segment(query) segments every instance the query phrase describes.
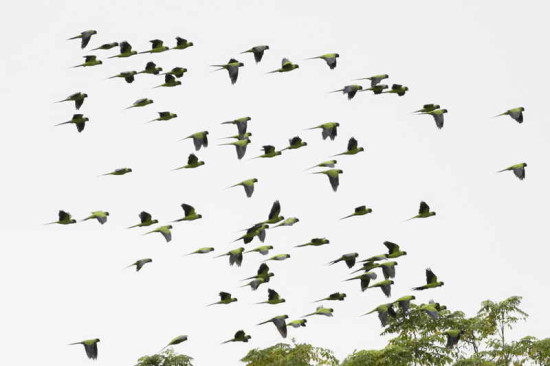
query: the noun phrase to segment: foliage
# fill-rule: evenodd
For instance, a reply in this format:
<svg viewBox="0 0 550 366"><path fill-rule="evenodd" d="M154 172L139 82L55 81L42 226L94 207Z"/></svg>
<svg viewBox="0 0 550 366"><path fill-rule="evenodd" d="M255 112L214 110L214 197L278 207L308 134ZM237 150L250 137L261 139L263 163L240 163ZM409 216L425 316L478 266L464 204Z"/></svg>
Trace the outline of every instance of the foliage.
<svg viewBox="0 0 550 366"><path fill-rule="evenodd" d="M308 366L312 365L317 366L325 365L330 366L337 366L340 362L333 356L333 352L330 350L313 346L308 344L298 344L292 339L292 345L280 343L265 349L251 349L248 353L241 361L246 363L247 366Z"/></svg>
<svg viewBox="0 0 550 366"><path fill-rule="evenodd" d="M176 354L173 350L169 348L164 351L154 355L150 356L144 356L140 358L135 366L192 366L191 362L192 358L188 356L181 354Z"/></svg>

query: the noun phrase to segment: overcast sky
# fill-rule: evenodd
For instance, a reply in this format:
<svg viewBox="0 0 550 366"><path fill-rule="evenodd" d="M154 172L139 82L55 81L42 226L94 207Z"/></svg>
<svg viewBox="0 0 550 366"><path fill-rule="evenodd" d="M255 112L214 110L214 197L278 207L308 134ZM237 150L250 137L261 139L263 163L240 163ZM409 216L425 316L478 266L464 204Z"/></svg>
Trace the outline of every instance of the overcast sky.
<svg viewBox="0 0 550 366"><path fill-rule="evenodd" d="M391 1L350 1L341 6L332 1L95 1L91 2L55 1L11 2L0 28L4 35L0 90L5 127L0 139L3 170L0 219L2 305L0 311L2 363L12 365L43 363L78 366L91 364L81 347L66 344L90 338L100 338L98 365L133 365L140 356L155 353L176 335L187 334L190 340L174 349L195 358L195 365L236 365L251 347L267 347L282 340L272 323L256 327L257 323L284 313L295 319L316 309L312 302L338 290L349 294L345 302L323 304L335 308L334 318L310 318L307 328L289 330L289 338L332 349L340 360L355 350L385 346L377 316L358 317L387 300L377 288L361 293L357 282L341 282L350 275L344 264L324 265L346 252L359 252L362 258L384 252L383 240L399 243L410 255L399 259L392 300L411 293L410 288L425 283L424 269L430 266L446 286L417 295L418 303L435 300L473 316L483 299L498 301L513 295L524 296L523 309L531 315L528 322L517 327L516 336L548 336L548 261L549 153L548 98L547 3L538 1ZM300 217L299 225L268 231L266 241L279 253L292 253L290 260L270 265L276 276L256 292L239 287L241 279L253 275L264 256L247 253L241 268L229 267L227 258L211 258L241 245L230 242L241 234L237 231L265 219L274 200L279 199L284 217ZM359 94L349 102L344 95L327 93L351 83L353 79L382 73L390 74L389 83L401 83L411 88L407 96ZM159 234L140 235L147 230L124 229L138 222L138 213L145 209L164 224L183 216L180 203L195 205L203 220L174 224L173 241L167 244ZM103 43L128 40L138 52L150 48L149 40L158 38L173 47L177 35L196 43L187 50L106 60L119 50L89 52ZM106 78L122 71L141 70L151 59L166 70L176 66L189 68L180 87L151 89L164 81L160 76L138 75L133 84ZM344 150L353 135L366 152L337 160L344 171L337 194L332 192L327 178L302 171ZM249 130L254 134L245 158L238 162L233 147L217 147L217 138L236 134L236 128L219 123L250 115ZM191 141L177 140L201 130L210 130L210 146L196 154L207 164L199 169L173 171L194 151ZM52 127L75 114L73 103L52 103L78 91L89 95L80 111L91 120L80 135L72 125ZM61 208L80 220L96 209L110 211L109 221L103 227L94 220L67 226L42 224L55 220ZM297 134L310 144L270 160L250 160L267 143L282 149ZM438 131L431 117L410 114L428 102L448 109L444 128ZM212 72L211 64L226 63L232 56L245 63L234 86L225 71ZM322 141L320 130L302 131L328 121L341 122L336 141ZM253 197L247 200L241 187L227 190L227 186L252 177L260 179ZM438 215L424 220L402 221L416 214L420 200L425 200ZM495 174L496 170L527 161L527 178L521 182L510 172ZM267 298L267 287L277 290L288 301L281 305L252 305ZM490 118L518 105L526 108L523 125L508 117ZM229 291L240 300L228 306L204 308L217 300L218 291ZM304 59L330 52L340 53L337 69L331 71L323 61ZM279 67L283 56L301 65L299 69L287 74L265 74ZM251 55L239 53L258 44L271 45L258 66ZM83 51L78 40L65 40L89 28L99 31ZM71 69L87 54L96 54L105 64L96 67ZM253 336L249 344L221 344L241 328ZM374 210L369 216L338 221L362 203ZM314 237L327 237L332 243L318 248L292 248ZM176 120L147 124L160 110L179 114ZM139 272L124 267L145 256L154 260ZM216 252L202 256L181 257L202 246L215 246ZM156 102L142 109L122 110L144 96ZM123 177L97 175L128 166L134 172Z"/></svg>

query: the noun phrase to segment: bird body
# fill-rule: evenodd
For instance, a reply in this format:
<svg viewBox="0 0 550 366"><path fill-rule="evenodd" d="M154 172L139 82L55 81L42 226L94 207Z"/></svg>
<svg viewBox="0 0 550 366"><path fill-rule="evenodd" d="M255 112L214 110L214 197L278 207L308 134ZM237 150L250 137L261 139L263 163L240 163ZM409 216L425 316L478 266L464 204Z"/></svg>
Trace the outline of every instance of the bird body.
<svg viewBox="0 0 550 366"><path fill-rule="evenodd" d="M302 244L295 246L296 247L316 246L318 246L325 245L330 243L330 240L329 240L325 238L312 238L310 242Z"/></svg>
<svg viewBox="0 0 550 366"><path fill-rule="evenodd" d="M135 71L125 71L127 72L122 72L118 74L108 78L109 79L115 78L117 77L122 78L128 83L133 83L134 79L135 81L135 75L138 73Z"/></svg>
<svg viewBox="0 0 550 366"><path fill-rule="evenodd" d="M394 318L398 315L396 313L393 307L393 303L389 303L387 304L383 304L378 306L374 309L367 313L366 313L362 315L367 315L377 311L378 315L378 316L381 322L382 327L385 327L388 323L388 319L389 321L388 315Z"/></svg>
<svg viewBox="0 0 550 366"><path fill-rule="evenodd" d="M148 105L154 103L154 101L150 99L146 98L142 98L137 100L129 107L125 109L127 109L141 107L147 106Z"/></svg>
<svg viewBox="0 0 550 366"><path fill-rule="evenodd" d="M170 242L172 239L171 229L173 228L172 225L164 225L166 226L161 226L155 229L144 234L144 235L157 232L159 233L165 238L166 242Z"/></svg>
<svg viewBox="0 0 550 366"><path fill-rule="evenodd" d="M227 64L213 65L210 66L217 67L219 68L215 71L226 69L224 70L227 70L232 84L235 84L237 80L239 71L239 68L244 66L244 63L240 62L237 60L233 58L231 58L228 62Z"/></svg>
<svg viewBox="0 0 550 366"><path fill-rule="evenodd" d="M308 59L323 59L327 64L331 70L335 68L337 64L337 59L339 56L339 54L337 53L330 53L310 58Z"/></svg>
<svg viewBox="0 0 550 366"><path fill-rule="evenodd" d="M148 213L144 211L143 211L139 214L140 222L141 223L128 227L131 228L140 227L144 227L152 225L158 223L158 220L153 220L151 214Z"/></svg>
<svg viewBox="0 0 550 366"><path fill-rule="evenodd" d="M339 175L343 173L343 170L337 169L328 169L330 170L326 170L319 172L311 173L314 174L325 174L328 178L332 188L334 192L336 192L338 188L339 184Z"/></svg>
<svg viewBox="0 0 550 366"><path fill-rule="evenodd" d="M364 147L358 147L358 141L353 137L351 137L348 142L347 149L345 152L334 155L334 156L347 155L354 155L356 154L364 151Z"/></svg>
<svg viewBox="0 0 550 366"><path fill-rule="evenodd" d="M97 34L97 31L95 30L89 30L81 32L79 35L70 38L67 40L80 39L81 39L81 48L83 49L86 47L90 40L93 35Z"/></svg>
<svg viewBox="0 0 550 366"><path fill-rule="evenodd" d="M525 167L528 165L525 163L521 163L510 166L509 167L499 171L498 172L510 171L511 170L517 178L521 180L525 179Z"/></svg>
<svg viewBox="0 0 550 366"><path fill-rule="evenodd" d="M344 254L339 258L328 263L331 265L344 261L345 262L348 268L352 268L355 265L356 259L359 255L358 253L348 253Z"/></svg>
<svg viewBox="0 0 550 366"><path fill-rule="evenodd" d="M137 73L145 73L153 75L157 75L164 69L161 67L157 67L155 63L151 61L149 62L148 62L143 70Z"/></svg>
<svg viewBox="0 0 550 366"><path fill-rule="evenodd" d="M128 268L132 266L136 266L136 272L140 271L143 266L148 263L151 263L153 259L149 258L146 258L138 260L137 261L125 268Z"/></svg>
<svg viewBox="0 0 550 366"><path fill-rule="evenodd" d="M170 49L169 47L165 46L164 45L162 40L156 39L155 40L151 40L150 42L152 45L150 50L140 52L140 54L147 53L158 53L166 51Z"/></svg>
<svg viewBox="0 0 550 366"><path fill-rule="evenodd" d="M348 85L341 89L332 91L331 93L340 92L347 95L348 100L349 100L353 99L357 92L362 90L364 88L360 85L354 84L350 85Z"/></svg>
<svg viewBox="0 0 550 366"><path fill-rule="evenodd" d="M315 301L313 302L330 301L344 301L344 300L347 295L344 293L337 292L331 294L327 297Z"/></svg>
<svg viewBox="0 0 550 366"><path fill-rule="evenodd" d="M238 299L233 297L232 296L230 293L221 291L223 292L219 292L220 301L208 305L206 306L210 306L220 304L226 305L238 301Z"/></svg>
<svg viewBox="0 0 550 366"><path fill-rule="evenodd" d="M427 114L433 116L434 119L436 124L437 128L442 129L444 124L444 114L448 112L448 110L446 109L438 109L430 111L419 113L422 114Z"/></svg>
<svg viewBox="0 0 550 366"><path fill-rule="evenodd" d="M67 124L73 124L76 126L77 130L79 133L83 131L85 127L86 121L87 123L90 119L86 117L85 118L83 114L73 114L71 120L54 125L57 126Z"/></svg>
<svg viewBox="0 0 550 366"><path fill-rule="evenodd" d="M506 115L510 116L513 119L520 124L523 123L523 113L526 109L523 107L516 107L518 108L514 108L507 110L507 111L496 116L495 117Z"/></svg>
<svg viewBox="0 0 550 366"><path fill-rule="evenodd" d="M305 317L316 315L320 315L330 317L334 316L333 315L334 309L330 308L325 308L321 305L322 306L317 307L315 312L302 316Z"/></svg>
<svg viewBox="0 0 550 366"><path fill-rule="evenodd" d="M281 64L282 65L281 68L268 72L269 73L276 73L289 72L298 68L299 68L299 65L297 64L292 63L288 58L283 58Z"/></svg>
<svg viewBox="0 0 550 366"><path fill-rule="evenodd" d="M137 54L137 51L133 50L132 51L132 46L126 41L124 41L119 44L120 53L117 55L115 55L108 58L124 58L132 56Z"/></svg>
<svg viewBox="0 0 550 366"><path fill-rule="evenodd" d="M371 82L371 89L377 86L383 80L389 78L389 75L387 74L377 74L379 75L374 75L369 77L357 79L358 80L370 80Z"/></svg>
<svg viewBox="0 0 550 366"><path fill-rule="evenodd" d="M71 214L62 210L59 210L58 215L58 221L47 223L47 225L52 224L58 224L65 225L72 224L76 223L76 220L72 218Z"/></svg>
<svg viewBox="0 0 550 366"><path fill-rule="evenodd" d="M268 289L268 300L257 304L269 304L274 305L286 302L286 300L279 295L276 291L272 289Z"/></svg>
<svg viewBox="0 0 550 366"><path fill-rule="evenodd" d="M93 66L100 65L103 63L100 59L99 61L95 55L85 55L87 56L83 56L85 60L85 62L81 64L74 66L73 67L73 68L82 67L89 67Z"/></svg>
<svg viewBox="0 0 550 366"><path fill-rule="evenodd" d="M259 63L262 59L265 51L269 49L269 45L259 45L261 46L256 46L240 53L253 53L254 57L256 63Z"/></svg>
<svg viewBox="0 0 550 366"><path fill-rule="evenodd" d="M430 207L423 201L422 200L419 207L419 211L418 215L415 216L407 220L407 221L412 219L419 218L425 218L433 216L437 215L436 214L436 212L434 212L430 211Z"/></svg>
<svg viewBox="0 0 550 366"><path fill-rule="evenodd" d="M171 49L176 49L181 50L185 49L194 45L193 42L190 42L185 39L178 36L177 38L176 36L176 42L177 40L176 46Z"/></svg>
<svg viewBox="0 0 550 366"><path fill-rule="evenodd" d="M103 211L93 211L89 216L82 220L82 221L86 221L92 219L96 219L101 225L105 224L109 215L109 212Z"/></svg>
<svg viewBox="0 0 550 366"><path fill-rule="evenodd" d="M248 342L251 337L250 335L246 335L246 333L242 330L238 330L240 331L237 331L232 339L222 342L222 344L228 343L231 342Z"/></svg>
<svg viewBox="0 0 550 366"><path fill-rule="evenodd" d="M240 246L240 248L235 249L228 252L224 254L218 256L214 258L216 258L224 256L229 256L229 262L232 267L235 263L239 268L242 264L244 248Z"/></svg>
<svg viewBox="0 0 550 366"><path fill-rule="evenodd" d="M132 170L131 168L120 168L111 172L103 174L103 176L108 175L119 176L127 174L133 171Z"/></svg>
<svg viewBox="0 0 550 366"><path fill-rule="evenodd" d="M337 128L340 124L337 122L329 122L310 128L306 129L309 130L320 128L322 129L322 137L324 141L328 136L332 140L334 140L337 135Z"/></svg>
<svg viewBox="0 0 550 366"><path fill-rule="evenodd" d="M437 277L430 268L426 268L426 285L421 286L413 288L413 290L424 290L431 289L443 286L444 282L440 281L439 282Z"/></svg>
<svg viewBox="0 0 550 366"><path fill-rule="evenodd" d="M179 167L173 170L186 169L190 169L199 167L206 164L205 163L204 161L200 161L198 157L194 154L191 153L188 157L188 160L186 165Z"/></svg>
<svg viewBox="0 0 550 366"><path fill-rule="evenodd" d="M248 179L240 182L229 187L227 188L232 188L238 186L242 186L244 189L247 197L251 197L254 191L254 184L258 182L258 179L254 178L250 179Z"/></svg>
<svg viewBox="0 0 550 366"><path fill-rule="evenodd" d="M85 98L89 97L86 93L78 92L67 97L66 99L58 101L57 103L68 101L74 101L76 110L79 110L83 103Z"/></svg>
<svg viewBox="0 0 550 366"><path fill-rule="evenodd" d="M268 320L257 324L258 325L266 324L267 323L272 322L276 327L279 332L283 338L287 338L287 332L286 319L288 319L288 315L284 314L286 315L280 315L272 318Z"/></svg>
<svg viewBox="0 0 550 366"><path fill-rule="evenodd" d="M393 84L390 90L384 91L381 93L391 93L396 94L399 96L404 96L409 89L408 87L398 84Z"/></svg>
<svg viewBox="0 0 550 366"><path fill-rule="evenodd" d="M372 208L368 208L364 205L356 207L353 213L340 219L341 220L355 216L362 216L368 214L372 212Z"/></svg>
<svg viewBox="0 0 550 366"><path fill-rule="evenodd" d="M74 345L81 344L84 346L86 354L89 359L96 360L98 356L98 349L97 345L100 341L100 339L96 338L97 339L92 339L84 340L82 341L69 344L70 345Z"/></svg>

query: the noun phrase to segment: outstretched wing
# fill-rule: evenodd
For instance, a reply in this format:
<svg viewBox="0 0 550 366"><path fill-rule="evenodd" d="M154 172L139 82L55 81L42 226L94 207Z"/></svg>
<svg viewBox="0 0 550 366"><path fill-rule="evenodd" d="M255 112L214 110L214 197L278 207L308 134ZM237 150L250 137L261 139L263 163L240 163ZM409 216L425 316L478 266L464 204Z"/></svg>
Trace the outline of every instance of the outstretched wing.
<svg viewBox="0 0 550 366"><path fill-rule="evenodd" d="M427 268L426 271L426 280L427 284L433 283L437 282L437 277L432 271L430 268Z"/></svg>
<svg viewBox="0 0 550 366"><path fill-rule="evenodd" d="M182 209L184 210L185 216L188 216L196 213L195 208L192 206L184 203L182 204L181 205Z"/></svg>
<svg viewBox="0 0 550 366"><path fill-rule="evenodd" d="M351 137L348 142L347 150L349 151L357 149L358 145L358 141L353 137Z"/></svg>
<svg viewBox="0 0 550 366"><path fill-rule="evenodd" d="M425 214L429 213L430 208L429 208L428 204L423 201L421 201L419 208L419 214Z"/></svg>
<svg viewBox="0 0 550 366"><path fill-rule="evenodd" d="M190 154L188 158L188 165L192 165L197 164L199 160L198 161L198 157L194 154Z"/></svg>
<svg viewBox="0 0 550 366"><path fill-rule="evenodd" d="M277 199L273 204L270 212L268 216L269 221L270 220L275 218L279 216L281 209L280 203Z"/></svg>
<svg viewBox="0 0 550 366"><path fill-rule="evenodd" d="M146 222L151 221L152 218L151 214L148 213L144 211L142 211L139 215L139 217L141 221L141 223L145 223Z"/></svg>

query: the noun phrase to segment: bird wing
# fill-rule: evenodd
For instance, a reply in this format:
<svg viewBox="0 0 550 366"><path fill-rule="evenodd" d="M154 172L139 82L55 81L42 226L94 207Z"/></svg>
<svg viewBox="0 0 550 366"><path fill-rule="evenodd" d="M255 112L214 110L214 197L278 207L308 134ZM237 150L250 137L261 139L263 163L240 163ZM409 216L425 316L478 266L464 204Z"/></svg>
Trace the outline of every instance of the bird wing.
<svg viewBox="0 0 550 366"><path fill-rule="evenodd" d="M268 154L272 154L271 153L275 152L275 147L271 145L264 145L262 149L263 149L264 153Z"/></svg>
<svg viewBox="0 0 550 366"><path fill-rule="evenodd" d="M277 329L283 338L286 338L287 336L287 328L285 320L280 318L276 318L272 320L274 321L273 322L277 328Z"/></svg>
<svg viewBox="0 0 550 366"><path fill-rule="evenodd" d="M437 282L437 277L432 271L429 267L427 270L426 268L426 280L427 284L433 283Z"/></svg>
<svg viewBox="0 0 550 366"><path fill-rule="evenodd" d="M182 204L181 205L182 209L184 210L185 216L188 216L196 213L195 208L192 206L184 203Z"/></svg>
<svg viewBox="0 0 550 366"><path fill-rule="evenodd" d="M428 204L423 201L421 201L419 208L419 214L424 214L428 213L430 209L428 205Z"/></svg>
<svg viewBox="0 0 550 366"><path fill-rule="evenodd" d="M159 48L163 46L163 41L158 39L153 40L149 41L152 43L152 49L154 49Z"/></svg>
<svg viewBox="0 0 550 366"><path fill-rule="evenodd" d="M144 211L142 211L139 215L139 217L141 221L141 223L144 223L150 221L152 218L151 214L148 213Z"/></svg>
<svg viewBox="0 0 550 366"><path fill-rule="evenodd" d="M253 51L253 52L256 64L257 63L259 63L262 59L264 52L264 50L257 50Z"/></svg>
<svg viewBox="0 0 550 366"><path fill-rule="evenodd" d="M514 168L513 171L516 176L517 177L521 180L523 180L525 177L525 171L524 167L520 167L518 168Z"/></svg>
<svg viewBox="0 0 550 366"><path fill-rule="evenodd" d="M85 344L84 342L84 347L87 355L89 358L94 360L97 359L98 352L97 343L89 344Z"/></svg>
<svg viewBox="0 0 550 366"><path fill-rule="evenodd" d="M399 245L396 244L388 241L384 241L386 242L382 243L386 246L389 251L389 254L392 254L398 252L400 248Z"/></svg>
<svg viewBox="0 0 550 366"><path fill-rule="evenodd" d="M232 84L235 84L237 80L238 76L239 68L238 66L228 66L227 69Z"/></svg>
<svg viewBox="0 0 550 366"><path fill-rule="evenodd" d="M121 54L128 53L132 51L132 46L126 41L122 41L119 46L120 48L120 52Z"/></svg>
<svg viewBox="0 0 550 366"><path fill-rule="evenodd" d="M69 213L62 210L61 209L58 213L59 222L60 221L67 221L71 219L71 215Z"/></svg>
<svg viewBox="0 0 550 366"><path fill-rule="evenodd" d="M388 297L392 296L391 295L391 284L383 284L385 285L381 285L380 287L383 293Z"/></svg>
<svg viewBox="0 0 550 366"><path fill-rule="evenodd" d="M262 263L257 271L257 274L260 275L264 275L268 273L269 269L268 265L264 263Z"/></svg>
<svg viewBox="0 0 550 366"><path fill-rule="evenodd" d="M273 219L279 216L281 209L280 203L277 199L273 204L269 214L268 217L269 220Z"/></svg>
<svg viewBox="0 0 550 366"><path fill-rule="evenodd" d="M222 301L227 300L229 300L231 298L231 294L226 292L220 292L219 294L220 298Z"/></svg>
<svg viewBox="0 0 550 366"><path fill-rule="evenodd" d="M328 175L328 178L334 192L336 192L339 185L339 175L333 176Z"/></svg>
<svg viewBox="0 0 550 366"><path fill-rule="evenodd" d="M190 154L188 158L188 165L192 165L197 164L199 160L197 156L194 154Z"/></svg>
<svg viewBox="0 0 550 366"><path fill-rule="evenodd" d="M347 150L349 151L357 149L358 145L358 141L353 137L351 137L348 142Z"/></svg>
<svg viewBox="0 0 550 366"><path fill-rule="evenodd" d="M251 197L254 191L254 185L243 185L245 192L247 196L247 197Z"/></svg>
<svg viewBox="0 0 550 366"><path fill-rule="evenodd" d="M433 114L433 115L436 125L439 129L443 128L444 122L444 115L442 114Z"/></svg>
<svg viewBox="0 0 550 366"><path fill-rule="evenodd" d="M279 295L276 291L272 289L268 289L268 300L275 300L279 299Z"/></svg>

